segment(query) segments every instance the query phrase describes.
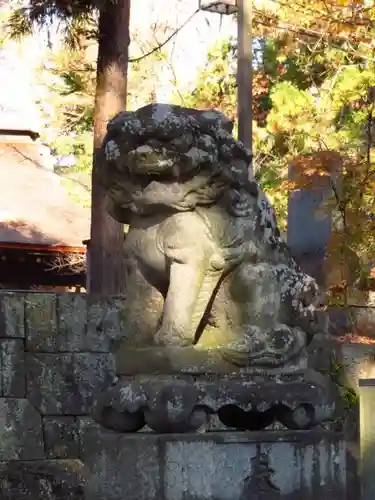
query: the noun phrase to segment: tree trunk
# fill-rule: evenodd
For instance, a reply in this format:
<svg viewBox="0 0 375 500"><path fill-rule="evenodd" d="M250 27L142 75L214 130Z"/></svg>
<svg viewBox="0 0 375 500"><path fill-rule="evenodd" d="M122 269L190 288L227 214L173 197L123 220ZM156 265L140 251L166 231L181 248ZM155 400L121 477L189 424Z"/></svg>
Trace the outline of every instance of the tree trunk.
<svg viewBox="0 0 375 500"><path fill-rule="evenodd" d="M103 159L103 154L101 147L106 131L107 122L126 106L128 57L128 49L130 41L129 30L130 0L118 0L114 1L105 1L99 17L99 40L97 70L97 83L95 100L94 123L94 149L92 179L91 238L89 247L88 286L88 292L98 294L121 294L124 290L123 253L124 232L123 225L112 219L106 211L104 190L98 181L98 170Z"/></svg>

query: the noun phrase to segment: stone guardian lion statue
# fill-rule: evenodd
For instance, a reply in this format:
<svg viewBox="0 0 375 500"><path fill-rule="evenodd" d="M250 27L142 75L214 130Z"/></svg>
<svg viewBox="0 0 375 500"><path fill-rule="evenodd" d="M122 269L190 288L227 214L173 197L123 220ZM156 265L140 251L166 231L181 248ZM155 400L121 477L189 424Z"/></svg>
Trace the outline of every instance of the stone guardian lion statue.
<svg viewBox="0 0 375 500"><path fill-rule="evenodd" d="M293 362L303 355L306 345L316 329L315 310L319 300L319 291L315 281L300 270L280 238L273 209L258 184L248 180L248 167L252 155L232 135L233 123L219 111L202 111L164 104L150 104L134 112L122 112L109 122L103 147L104 157L99 175L107 194L109 212L117 221L130 225L124 247L127 265L127 328L134 328L134 336L146 334L153 344L165 346L195 346L202 349L218 349L225 360L239 366L279 366Z"/></svg>

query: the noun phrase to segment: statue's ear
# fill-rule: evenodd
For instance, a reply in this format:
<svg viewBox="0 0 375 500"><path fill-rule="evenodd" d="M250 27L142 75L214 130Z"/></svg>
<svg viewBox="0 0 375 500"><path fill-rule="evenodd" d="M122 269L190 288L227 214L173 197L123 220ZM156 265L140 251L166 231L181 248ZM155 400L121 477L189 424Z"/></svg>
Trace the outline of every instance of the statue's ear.
<svg viewBox="0 0 375 500"><path fill-rule="evenodd" d="M115 204L111 198L107 196L106 203L106 209L110 216L116 220L117 221L124 224L129 224L130 222L131 211L128 209L122 207Z"/></svg>

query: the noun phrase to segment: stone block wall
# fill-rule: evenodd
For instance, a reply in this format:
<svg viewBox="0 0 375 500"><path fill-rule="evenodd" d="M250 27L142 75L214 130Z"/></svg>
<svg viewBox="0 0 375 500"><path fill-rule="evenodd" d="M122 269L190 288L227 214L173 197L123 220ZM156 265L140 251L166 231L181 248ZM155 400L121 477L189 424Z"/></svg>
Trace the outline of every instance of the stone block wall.
<svg viewBox="0 0 375 500"><path fill-rule="evenodd" d="M114 359L110 352L112 343L119 337L121 330L123 301L116 298L105 299L76 294L30 293L0 293L0 498L12 500L53 500L82 499L84 494L83 484L84 468L81 458L82 442L82 430L89 419L88 414L93 396L111 384L115 375Z"/></svg>

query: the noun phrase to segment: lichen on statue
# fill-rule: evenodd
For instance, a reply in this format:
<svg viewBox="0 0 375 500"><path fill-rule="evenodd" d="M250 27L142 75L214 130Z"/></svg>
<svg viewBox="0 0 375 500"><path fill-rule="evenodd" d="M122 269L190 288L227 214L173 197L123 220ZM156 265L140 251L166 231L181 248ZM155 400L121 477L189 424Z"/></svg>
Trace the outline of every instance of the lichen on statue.
<svg viewBox="0 0 375 500"><path fill-rule="evenodd" d="M105 158L99 174L107 195L109 212L116 220L130 225L124 248L127 264L128 312L126 321L132 322L132 314L140 310L139 302L146 308L150 296L159 296L161 307L155 308L153 321L145 320L144 329L152 329L153 343L160 345L194 345L198 348L216 348L227 361L240 366L279 366L304 356L306 344L315 331L315 308L319 300L319 292L315 281L300 270L280 237L273 210L258 183L248 180L248 166L251 159L250 153L232 135L233 123L218 111L202 111L164 104L151 104L132 112L122 112L109 122L103 148Z"/></svg>

